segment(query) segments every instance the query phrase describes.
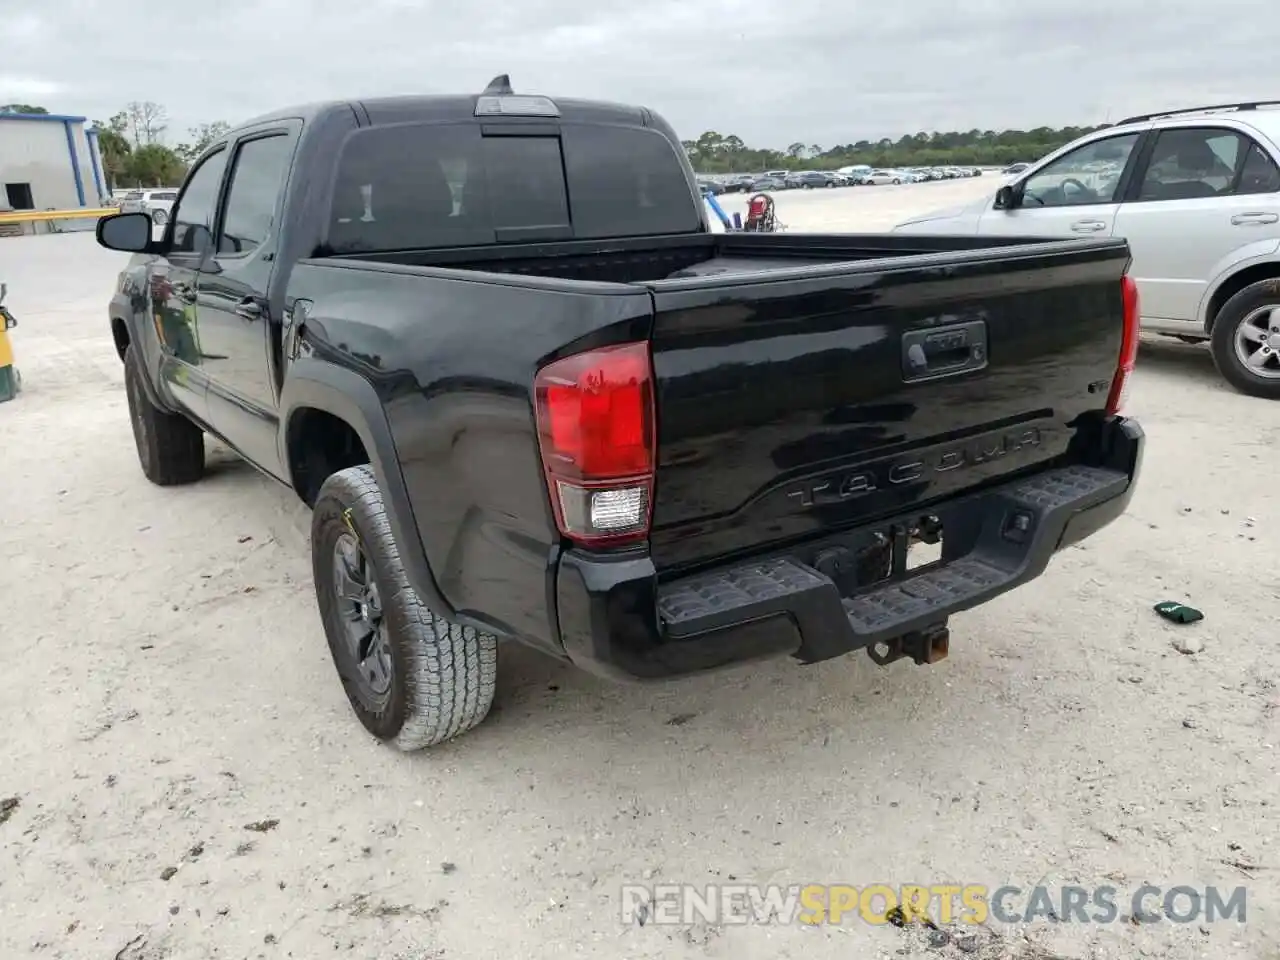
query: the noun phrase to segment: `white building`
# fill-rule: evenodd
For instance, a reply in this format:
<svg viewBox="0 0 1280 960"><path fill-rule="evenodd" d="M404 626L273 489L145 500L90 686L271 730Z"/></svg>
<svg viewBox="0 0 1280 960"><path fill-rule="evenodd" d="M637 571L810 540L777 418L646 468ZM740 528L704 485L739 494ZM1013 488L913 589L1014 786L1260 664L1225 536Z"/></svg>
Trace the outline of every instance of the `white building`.
<svg viewBox="0 0 1280 960"><path fill-rule="evenodd" d="M85 117L56 115L0 113L0 210L97 208L107 192L96 129L86 129Z"/></svg>

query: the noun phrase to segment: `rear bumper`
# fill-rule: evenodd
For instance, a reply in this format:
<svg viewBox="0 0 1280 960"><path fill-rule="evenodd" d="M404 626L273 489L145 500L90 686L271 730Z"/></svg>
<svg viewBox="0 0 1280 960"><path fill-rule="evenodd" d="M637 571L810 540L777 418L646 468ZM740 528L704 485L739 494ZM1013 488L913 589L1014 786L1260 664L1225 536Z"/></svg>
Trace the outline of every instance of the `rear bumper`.
<svg viewBox="0 0 1280 960"><path fill-rule="evenodd" d="M942 562L896 581L842 596L835 583L808 564L820 544L660 584L651 561L642 555L604 559L569 550L561 557L556 580L556 601L563 645L573 663L595 674L625 681L668 678L786 654L809 664L934 627L950 615L977 606L1041 575L1054 553L1095 533L1126 511L1140 471L1145 437L1137 422L1114 417L1097 436L1086 466L1057 467L928 509L946 530ZM871 526L881 530L895 525L892 518Z"/></svg>

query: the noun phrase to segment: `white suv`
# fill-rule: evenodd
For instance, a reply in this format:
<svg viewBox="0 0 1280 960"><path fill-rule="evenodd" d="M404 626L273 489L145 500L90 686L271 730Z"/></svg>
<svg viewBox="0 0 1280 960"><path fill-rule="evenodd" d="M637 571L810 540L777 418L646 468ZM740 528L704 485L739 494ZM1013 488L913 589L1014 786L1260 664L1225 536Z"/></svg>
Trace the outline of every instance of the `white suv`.
<svg viewBox="0 0 1280 960"><path fill-rule="evenodd" d="M894 228L901 233L1042 236L1114 236L1127 238L1133 255L1131 273L1139 284L1143 331L1194 341L1210 340L1217 369L1236 389L1253 396L1280 400L1280 112L1275 101L1207 107L1131 118L1085 136L1038 161L998 191L969 206L915 218Z"/></svg>
<svg viewBox="0 0 1280 960"><path fill-rule="evenodd" d="M131 191L125 194L120 205L120 212L131 213L141 212L148 214L158 227L167 223L170 212L178 194L177 188L163 188L161 189L148 189Z"/></svg>

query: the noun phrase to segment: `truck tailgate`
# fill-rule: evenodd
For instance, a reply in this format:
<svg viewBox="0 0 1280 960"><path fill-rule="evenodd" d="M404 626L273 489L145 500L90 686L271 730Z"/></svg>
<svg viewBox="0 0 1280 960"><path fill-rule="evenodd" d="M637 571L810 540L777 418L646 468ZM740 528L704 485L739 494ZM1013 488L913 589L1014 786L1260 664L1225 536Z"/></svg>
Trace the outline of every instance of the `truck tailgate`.
<svg viewBox="0 0 1280 960"><path fill-rule="evenodd" d="M1123 240L1040 241L1021 246L802 267L756 274L650 282L656 309L651 348L657 385L658 460L650 551L660 572L681 571L899 513L1037 466L1070 462L1069 445L1086 412L1103 410L1122 341L1122 284L1130 254Z"/></svg>

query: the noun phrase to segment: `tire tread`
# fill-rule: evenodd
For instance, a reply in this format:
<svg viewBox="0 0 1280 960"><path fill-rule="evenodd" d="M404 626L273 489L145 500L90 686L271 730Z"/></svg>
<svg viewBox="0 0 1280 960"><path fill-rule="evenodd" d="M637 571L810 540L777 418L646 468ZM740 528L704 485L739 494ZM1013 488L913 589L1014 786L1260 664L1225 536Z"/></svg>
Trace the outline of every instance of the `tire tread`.
<svg viewBox="0 0 1280 960"><path fill-rule="evenodd" d="M365 537L383 588L384 609L396 603L408 628L408 635L401 638L400 648L405 656L405 712L400 729L387 738L401 751L414 751L450 740L477 726L488 715L496 690L497 664L497 639L493 635L447 621L424 604L409 583L387 517L381 492L372 468L364 464L331 475L322 486L317 504L330 497L348 508L358 508Z"/></svg>
<svg viewBox="0 0 1280 960"><path fill-rule="evenodd" d="M144 443L138 436L138 423L134 423L135 441L140 463L146 477L157 486L174 486L194 483L203 477L205 468L204 432L182 414L167 412L156 407L150 400L140 379L146 375L141 369L134 347L131 343L125 350L125 377L131 417L141 421L150 438L150 443Z"/></svg>
<svg viewBox="0 0 1280 960"><path fill-rule="evenodd" d="M1243 394L1261 399L1280 400L1280 379L1265 379L1254 376L1247 371L1235 355L1234 336L1237 326L1252 309L1270 304L1280 307L1280 280L1268 278L1246 286L1228 299L1218 312L1211 331L1211 349L1214 362L1221 376L1235 389Z"/></svg>

